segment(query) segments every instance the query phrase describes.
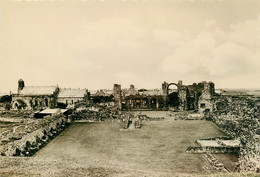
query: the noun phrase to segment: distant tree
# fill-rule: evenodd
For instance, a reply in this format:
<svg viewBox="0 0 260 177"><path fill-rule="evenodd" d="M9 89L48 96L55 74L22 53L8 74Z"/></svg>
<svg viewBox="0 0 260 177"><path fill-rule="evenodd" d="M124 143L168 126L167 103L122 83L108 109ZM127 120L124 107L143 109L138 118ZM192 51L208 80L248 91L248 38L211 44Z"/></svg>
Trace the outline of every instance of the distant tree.
<svg viewBox="0 0 260 177"><path fill-rule="evenodd" d="M6 103L5 108L6 110L10 110L11 108L11 104L10 103Z"/></svg>
<svg viewBox="0 0 260 177"><path fill-rule="evenodd" d="M58 108L62 109L66 109L67 108L67 104L59 102L57 104Z"/></svg>
<svg viewBox="0 0 260 177"><path fill-rule="evenodd" d="M20 104L19 105L18 109L22 109L23 107L23 109L27 107L27 105L24 101L19 99L19 100L16 101Z"/></svg>
<svg viewBox="0 0 260 177"><path fill-rule="evenodd" d="M5 95L1 97L0 98L0 103L11 103L12 100L12 96L10 95Z"/></svg>
<svg viewBox="0 0 260 177"><path fill-rule="evenodd" d="M109 95L111 96L93 96L92 99L93 103L101 103L108 102L112 102L113 98L113 95Z"/></svg>

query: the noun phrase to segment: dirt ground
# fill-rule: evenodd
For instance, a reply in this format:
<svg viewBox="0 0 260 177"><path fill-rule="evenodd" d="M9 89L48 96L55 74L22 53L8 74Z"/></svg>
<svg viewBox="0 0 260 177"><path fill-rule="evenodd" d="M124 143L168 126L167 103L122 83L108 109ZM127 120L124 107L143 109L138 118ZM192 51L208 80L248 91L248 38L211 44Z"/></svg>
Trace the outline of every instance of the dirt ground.
<svg viewBox="0 0 260 177"><path fill-rule="evenodd" d="M188 154L184 152L188 146L194 145L196 139L224 135L213 123L201 120L191 121L179 120L177 121L157 121L143 122L143 128L135 130L121 130L121 123L115 122L87 123L72 123L69 127L32 157L23 158L19 157L1 157L0 164L0 176L174 176L217 175L215 171L204 170L204 167L210 164L199 154ZM225 161L232 169L236 157L228 155L222 155L219 161Z"/></svg>

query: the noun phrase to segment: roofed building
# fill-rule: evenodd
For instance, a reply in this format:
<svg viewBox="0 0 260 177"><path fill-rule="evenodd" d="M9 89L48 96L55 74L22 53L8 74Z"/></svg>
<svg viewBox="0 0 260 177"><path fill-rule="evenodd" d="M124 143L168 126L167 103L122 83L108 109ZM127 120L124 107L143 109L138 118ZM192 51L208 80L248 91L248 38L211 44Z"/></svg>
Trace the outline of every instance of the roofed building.
<svg viewBox="0 0 260 177"><path fill-rule="evenodd" d="M96 93L93 94L93 96L102 96L106 97L107 96L108 97L112 95L113 95L113 90L103 89L99 89L101 90L97 90Z"/></svg>
<svg viewBox="0 0 260 177"><path fill-rule="evenodd" d="M39 111L34 113L34 117L37 118L44 118L46 116L52 116L56 114L60 114L61 113L66 116L67 119L68 117L68 109L44 109L46 110Z"/></svg>
<svg viewBox="0 0 260 177"><path fill-rule="evenodd" d="M76 89L60 88L57 86L25 86L24 82L21 78L18 82L18 90L17 94L13 94L12 97L12 108L15 109L37 110L40 110L48 108L56 108L58 105L58 103L63 103L69 106L73 105L78 102L83 101L87 101L89 96L88 91L87 89Z"/></svg>
<svg viewBox="0 0 260 177"><path fill-rule="evenodd" d="M27 110L33 109L37 109L52 108L56 107L57 103L57 95L59 91L59 90L58 86L25 86L24 82L21 78L18 82L18 92L17 94L13 94L12 99L12 108L15 109L29 109Z"/></svg>
<svg viewBox="0 0 260 177"><path fill-rule="evenodd" d="M86 89L77 89L65 88L61 88L59 91L57 99L58 103L63 103L67 105L73 105L78 102L83 101L87 101L88 97L88 90Z"/></svg>

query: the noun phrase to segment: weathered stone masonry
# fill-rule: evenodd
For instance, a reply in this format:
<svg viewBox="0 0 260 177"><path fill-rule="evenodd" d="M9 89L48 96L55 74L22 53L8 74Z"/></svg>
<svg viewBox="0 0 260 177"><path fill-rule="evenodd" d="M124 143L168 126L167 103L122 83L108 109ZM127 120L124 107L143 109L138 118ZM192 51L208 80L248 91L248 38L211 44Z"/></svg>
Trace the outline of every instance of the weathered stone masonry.
<svg viewBox="0 0 260 177"><path fill-rule="evenodd" d="M17 94L12 94L12 99L11 106L12 104L12 109L17 110L40 110L48 108L54 108L58 107L59 104L64 104L70 107L74 107L76 102L77 103L81 101L85 101L87 104L89 100L89 94L87 89L72 89L60 88L57 86L25 86L25 83L21 78L18 82L18 90Z"/></svg>
<svg viewBox="0 0 260 177"><path fill-rule="evenodd" d="M201 112L208 111L213 111L214 107L215 86L213 82L208 82L204 81L199 83L195 83L191 85L183 85L181 80L176 83L172 83L162 82L162 89L147 90L145 89L136 90L132 84L129 89L121 89L121 85L117 84L114 84L114 98L116 105L119 109L130 110L168 110L169 108L173 108L176 110L183 111L192 110ZM170 88L168 88L172 85L174 85L178 88L170 94Z"/></svg>
<svg viewBox="0 0 260 177"><path fill-rule="evenodd" d="M67 122L67 118L62 115L56 115L52 117L50 116L45 117L44 119L40 119L35 122L29 124L16 127L15 127L11 130L9 130L0 134L1 141L0 142L0 149L1 155L6 156L30 156L32 155L62 131L63 131L66 126Z"/></svg>

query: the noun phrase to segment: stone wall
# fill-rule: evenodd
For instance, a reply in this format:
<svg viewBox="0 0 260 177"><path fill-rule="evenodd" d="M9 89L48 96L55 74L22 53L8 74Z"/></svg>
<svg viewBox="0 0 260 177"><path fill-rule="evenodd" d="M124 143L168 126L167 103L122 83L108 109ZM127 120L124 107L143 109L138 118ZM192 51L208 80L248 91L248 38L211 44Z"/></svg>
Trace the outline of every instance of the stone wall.
<svg viewBox="0 0 260 177"><path fill-rule="evenodd" d="M214 107L214 100L210 99L200 99L198 102L199 112L203 112L207 110L211 112L213 111Z"/></svg>
<svg viewBox="0 0 260 177"><path fill-rule="evenodd" d="M188 110L187 101L187 87L183 86L179 86L178 89L179 106L179 110L182 111Z"/></svg>
<svg viewBox="0 0 260 177"><path fill-rule="evenodd" d="M225 132L233 138L239 138L242 144L239 154L239 160L237 169L242 172L249 171L260 172L260 147L259 149L260 143L259 138L260 130L260 98L251 97L235 96L229 97L231 96L221 96L216 102L216 110L210 114L206 115L206 119L212 121Z"/></svg>
<svg viewBox="0 0 260 177"><path fill-rule="evenodd" d="M13 95L12 102L12 109L18 110L16 109L31 110L41 109L48 108L52 108L56 107L56 98L53 96L44 95L34 96L29 96Z"/></svg>
<svg viewBox="0 0 260 177"><path fill-rule="evenodd" d="M122 108L122 92L121 85L117 84L114 84L113 92L114 96L115 104L120 111Z"/></svg>
<svg viewBox="0 0 260 177"><path fill-rule="evenodd" d="M0 149L1 155L6 156L29 156L33 155L33 154L47 143L62 131L63 131L67 123L67 118L62 115L57 115L53 116L48 116L43 119L37 120L31 123L24 125L19 126L12 129L4 132L0 134L1 141L0 142Z"/></svg>
<svg viewBox="0 0 260 177"><path fill-rule="evenodd" d="M218 153L222 154L225 153L229 153L233 154L234 153L238 153L239 151L239 147L216 147L208 146L204 147L198 146L192 146L187 148L186 153L213 153L218 154Z"/></svg>
<svg viewBox="0 0 260 177"><path fill-rule="evenodd" d="M77 103L82 102L84 101L84 97L60 97L62 98L58 98L57 102L59 103L63 103L67 105L71 105L69 106L74 105Z"/></svg>
<svg viewBox="0 0 260 177"><path fill-rule="evenodd" d="M183 85L182 81L178 81L178 84L174 83L168 83L164 81L162 84L162 90L157 90L157 92L151 93L145 93L146 89L142 89L138 90L135 94L130 94L127 96L123 94L121 87L122 86L118 84L114 84L114 96L115 104L119 109L132 110L167 110L174 107L177 110L182 111L193 110L202 112L207 111L213 111L214 107L214 101L213 97L215 94L215 86L213 82L208 82L204 81L199 83L194 83L191 85ZM176 85L177 87L177 92L173 92L169 93L169 86ZM133 85L128 91L134 88ZM133 93L133 91L130 92Z"/></svg>

